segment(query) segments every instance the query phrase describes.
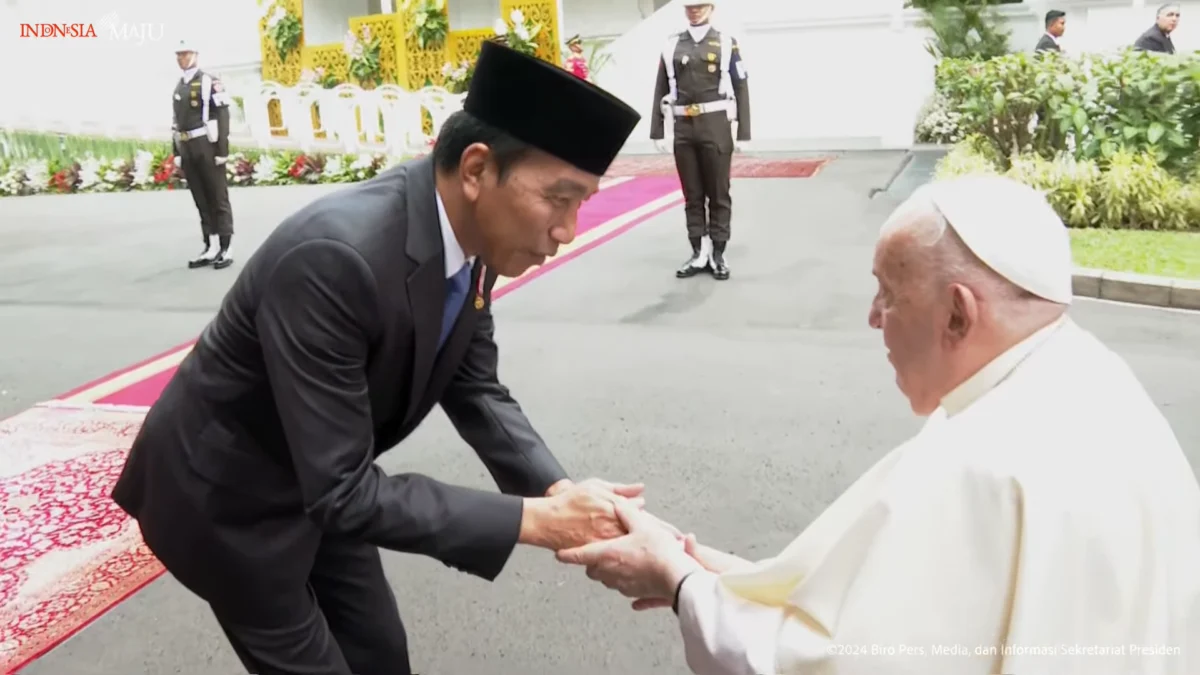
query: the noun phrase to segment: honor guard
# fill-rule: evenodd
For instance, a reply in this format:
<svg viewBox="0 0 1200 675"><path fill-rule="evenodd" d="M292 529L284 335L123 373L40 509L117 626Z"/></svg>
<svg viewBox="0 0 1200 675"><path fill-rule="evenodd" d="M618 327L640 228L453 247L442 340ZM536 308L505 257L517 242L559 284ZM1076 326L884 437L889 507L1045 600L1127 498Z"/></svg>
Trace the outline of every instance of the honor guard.
<svg viewBox="0 0 1200 675"><path fill-rule="evenodd" d="M225 165L229 151L230 109L231 98L220 80L198 68L197 51L182 40L176 51L177 62L183 73L174 91L173 145L176 165L181 168L200 215L204 248L199 256L189 261L189 269L210 266L220 270L232 264L230 245L233 232L233 219L229 200Z"/></svg>
<svg viewBox="0 0 1200 675"><path fill-rule="evenodd" d="M670 37L661 55L651 120L651 138L661 150L664 136L664 117L673 118L675 160L684 195L688 238L692 248L692 255L676 273L678 278L688 278L708 269L717 280L729 279L730 271L725 258L726 245L731 235L731 210L730 181L732 155L736 148L731 128L734 120L738 123L737 142L750 141L750 110L746 68L741 58L737 41L730 35L711 26L710 19L716 2L684 4L690 27Z"/></svg>

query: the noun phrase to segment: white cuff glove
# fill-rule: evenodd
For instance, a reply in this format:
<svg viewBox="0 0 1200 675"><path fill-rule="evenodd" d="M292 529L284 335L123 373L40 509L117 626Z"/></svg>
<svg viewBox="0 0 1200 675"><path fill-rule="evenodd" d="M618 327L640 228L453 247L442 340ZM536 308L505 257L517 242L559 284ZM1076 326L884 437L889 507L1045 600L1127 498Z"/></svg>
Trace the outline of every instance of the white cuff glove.
<svg viewBox="0 0 1200 675"><path fill-rule="evenodd" d="M216 165L220 166L226 164L228 158L224 157L216 157L215 160Z"/></svg>
<svg viewBox="0 0 1200 675"><path fill-rule="evenodd" d="M210 142L215 143L219 140L219 128L217 120L209 120L206 126L207 137Z"/></svg>
<svg viewBox="0 0 1200 675"><path fill-rule="evenodd" d="M669 151L664 140L659 139L653 141L654 147L658 152L666 155Z"/></svg>
<svg viewBox="0 0 1200 675"><path fill-rule="evenodd" d="M175 155L173 159L175 167L177 168L181 167L182 162L181 160L181 156L177 155Z"/></svg>

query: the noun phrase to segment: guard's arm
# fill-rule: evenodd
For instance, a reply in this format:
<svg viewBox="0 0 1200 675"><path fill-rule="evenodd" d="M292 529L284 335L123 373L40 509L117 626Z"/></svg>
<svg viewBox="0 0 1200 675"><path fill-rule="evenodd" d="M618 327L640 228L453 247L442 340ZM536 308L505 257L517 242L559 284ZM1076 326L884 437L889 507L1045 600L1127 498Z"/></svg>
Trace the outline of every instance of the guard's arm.
<svg viewBox="0 0 1200 675"><path fill-rule="evenodd" d="M174 104L172 104L172 123L171 127L172 131L172 144L173 154L176 158L180 156L180 150L177 133L179 131L178 120Z"/></svg>
<svg viewBox="0 0 1200 675"><path fill-rule="evenodd" d="M497 276L488 269L484 285L484 307L477 310L469 304L467 311L478 311L475 328L466 355L440 400L442 407L460 435L473 449L485 465L502 492L529 497L542 497L552 484L569 477L530 422L521 408L498 378L498 348L494 339L494 323L490 308L492 288Z"/></svg>
<svg viewBox="0 0 1200 675"><path fill-rule="evenodd" d="M671 92L665 63L660 55L658 71L651 116L650 135L651 140L660 140L664 138L664 115L662 109L662 100Z"/></svg>
<svg viewBox="0 0 1200 675"><path fill-rule="evenodd" d="M215 149L215 156L223 158L229 156L230 111L232 99L220 79L213 78L212 85L212 100L213 110L218 126L218 138Z"/></svg>
<svg viewBox="0 0 1200 675"><path fill-rule="evenodd" d="M325 531L393 550L426 555L490 581L500 573L518 539L522 515L521 498L449 485L419 474L386 475L375 463L375 437L366 373L370 345L381 331L378 289L372 272L358 252L340 241L314 240L296 246L267 271L255 322L273 397L285 434L307 515Z"/></svg>
<svg viewBox="0 0 1200 675"><path fill-rule="evenodd" d="M737 110L737 141L751 141L750 99L747 70L736 39L731 39L732 53L730 59L730 73L735 95Z"/></svg>

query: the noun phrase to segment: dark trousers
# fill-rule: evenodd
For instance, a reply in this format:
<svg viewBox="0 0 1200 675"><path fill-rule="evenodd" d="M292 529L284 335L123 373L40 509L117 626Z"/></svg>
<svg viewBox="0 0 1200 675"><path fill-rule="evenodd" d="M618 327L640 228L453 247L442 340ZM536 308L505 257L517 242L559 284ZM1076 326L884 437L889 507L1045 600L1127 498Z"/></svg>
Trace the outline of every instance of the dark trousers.
<svg viewBox="0 0 1200 675"><path fill-rule="evenodd" d="M204 136L180 142L181 169L200 215L202 234L206 241L211 235L233 235L232 211L229 200L226 173L226 167L215 163L214 145Z"/></svg>
<svg viewBox="0 0 1200 675"><path fill-rule="evenodd" d="M731 237L731 216L730 173L734 146L730 122L725 112L714 112L692 117L676 117L674 127L674 155L684 197L688 237L693 239L708 236L715 242L728 242Z"/></svg>
<svg viewBox="0 0 1200 675"><path fill-rule="evenodd" d="M248 672L257 675L411 675L406 633L393 593L385 577L378 548L358 542L325 537L318 548L308 583L280 594L276 588L268 595L213 601L225 594L205 588L209 579L197 580L195 589L176 573L176 578L196 594L209 600L215 617Z"/></svg>

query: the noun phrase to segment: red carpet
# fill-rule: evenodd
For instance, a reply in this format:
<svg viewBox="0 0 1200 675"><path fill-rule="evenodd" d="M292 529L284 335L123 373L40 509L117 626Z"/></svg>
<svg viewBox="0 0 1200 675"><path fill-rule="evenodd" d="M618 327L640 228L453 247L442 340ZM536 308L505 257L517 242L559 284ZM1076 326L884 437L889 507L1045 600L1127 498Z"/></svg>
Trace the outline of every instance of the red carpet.
<svg viewBox="0 0 1200 675"><path fill-rule="evenodd" d="M184 346L97 380L47 403L0 422L0 614L0 673L13 673L51 649L164 572L144 545L137 527L108 498L147 407L155 401L190 345ZM577 241L547 264L516 280L503 280L494 293L495 299L656 215L681 204L678 180L673 176L613 180L581 209Z"/></svg>
<svg viewBox="0 0 1200 675"><path fill-rule="evenodd" d="M763 158L738 154L734 155L731 171L731 178L808 178L813 176L830 160L826 158ZM608 176L675 176L677 172L673 155L656 155L621 157L617 159L609 171Z"/></svg>

